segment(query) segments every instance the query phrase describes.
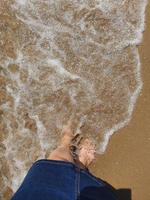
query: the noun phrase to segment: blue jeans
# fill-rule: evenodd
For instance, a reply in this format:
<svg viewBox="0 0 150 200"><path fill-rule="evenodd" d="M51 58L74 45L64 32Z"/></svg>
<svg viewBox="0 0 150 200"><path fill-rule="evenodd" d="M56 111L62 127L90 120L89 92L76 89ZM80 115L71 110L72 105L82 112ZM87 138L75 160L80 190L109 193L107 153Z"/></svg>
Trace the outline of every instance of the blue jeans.
<svg viewBox="0 0 150 200"><path fill-rule="evenodd" d="M40 160L35 161L29 170L23 181L20 186L11 199L12 200L115 200L117 199L115 195L112 190L108 187L106 183L100 179L92 175L88 169L82 169L73 163L65 161L57 160L40 159Z"/></svg>

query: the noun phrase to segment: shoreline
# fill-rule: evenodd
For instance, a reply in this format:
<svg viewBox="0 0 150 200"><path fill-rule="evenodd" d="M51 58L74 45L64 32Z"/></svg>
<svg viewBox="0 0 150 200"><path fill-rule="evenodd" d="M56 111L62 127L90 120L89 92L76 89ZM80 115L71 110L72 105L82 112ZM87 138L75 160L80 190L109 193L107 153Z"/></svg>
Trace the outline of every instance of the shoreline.
<svg viewBox="0 0 150 200"><path fill-rule="evenodd" d="M141 63L141 77L143 82L143 86L140 94L137 100L133 111L131 120L127 126L119 130L112 135L106 150L104 154L98 156L96 163L91 166L91 171L97 176L109 182L113 186L117 189L127 190L129 194L127 200L150 200L149 188L150 180L149 174L150 158L150 125L149 121L150 117L150 78L150 58L149 54L150 50L150 26L148 23L150 20L150 4L149 2L146 9L145 18L145 30L143 33L143 38L142 42L138 47L139 54Z"/></svg>

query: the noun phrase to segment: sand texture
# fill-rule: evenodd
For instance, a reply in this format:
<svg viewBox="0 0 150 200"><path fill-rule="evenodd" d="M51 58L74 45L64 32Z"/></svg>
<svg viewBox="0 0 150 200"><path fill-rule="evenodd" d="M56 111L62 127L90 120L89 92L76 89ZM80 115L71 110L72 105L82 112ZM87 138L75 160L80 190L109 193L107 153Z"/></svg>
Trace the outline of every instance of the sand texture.
<svg viewBox="0 0 150 200"><path fill-rule="evenodd" d="M123 189L119 193L123 197L120 199L127 200L150 200L149 184L150 186L150 171L149 173L150 165L150 23L149 25L150 17L150 4L149 4L146 11L146 27L142 44L139 46L139 50L142 66L142 78L144 83L143 87L142 92L137 102L135 110L133 114L132 119L128 125L122 129L112 136L111 140L106 151L104 155L98 157L97 161L92 167L92 171L98 176L102 178L110 183L117 189Z"/></svg>
<svg viewBox="0 0 150 200"><path fill-rule="evenodd" d="M93 138L97 145L97 151L100 156L92 169L94 173L103 178L118 188L131 188L133 200L148 200L148 187L149 177L148 173L149 151L149 115L150 94L149 77L150 72L148 51L149 51L149 15L147 6L147 27L144 26L147 0L108 0L104 1L98 0L48 0L44 1L38 0L0 0L0 7L0 199L7 200L16 191L30 166L35 160L46 157L56 146L60 137L60 132L63 125L72 119L74 123L74 131ZM143 32L146 27L143 43Z"/></svg>

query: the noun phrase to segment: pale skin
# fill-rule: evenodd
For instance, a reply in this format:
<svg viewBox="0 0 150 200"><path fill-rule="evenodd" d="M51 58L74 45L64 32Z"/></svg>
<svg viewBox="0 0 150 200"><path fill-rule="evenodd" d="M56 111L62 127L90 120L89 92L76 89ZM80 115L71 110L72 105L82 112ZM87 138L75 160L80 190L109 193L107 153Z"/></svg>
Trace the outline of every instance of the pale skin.
<svg viewBox="0 0 150 200"><path fill-rule="evenodd" d="M71 128L71 123L69 120L68 124L63 127L61 134L62 136L59 143L57 148L53 151L51 152L47 158L47 159L54 160L61 160L70 162L75 163L81 168L88 168L91 163L95 160L96 150L95 144L88 138L83 139L82 143L80 145L78 152L78 159L76 160L74 160L70 152L69 146L70 146L73 136L74 138L73 132Z"/></svg>

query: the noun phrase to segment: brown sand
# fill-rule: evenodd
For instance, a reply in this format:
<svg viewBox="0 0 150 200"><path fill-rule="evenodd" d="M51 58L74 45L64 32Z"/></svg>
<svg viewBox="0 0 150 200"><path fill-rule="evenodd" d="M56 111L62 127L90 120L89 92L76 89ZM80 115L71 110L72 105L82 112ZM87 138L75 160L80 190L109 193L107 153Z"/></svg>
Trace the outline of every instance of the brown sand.
<svg viewBox="0 0 150 200"><path fill-rule="evenodd" d="M104 179L114 186L117 189L127 189L127 193L131 191L131 197L127 197L122 199L131 200L150 200L150 163L150 22L150 2L147 7L146 16L146 24L143 41L139 48L142 66L142 76L144 84L143 89L140 96L137 101L132 118L128 126L122 129L112 136L110 142L106 151L104 155L99 156L97 161L91 168L91 170L95 175Z"/></svg>
<svg viewBox="0 0 150 200"><path fill-rule="evenodd" d="M148 170L150 159L150 155L148 158L148 146L150 142L149 130L148 126L150 126L146 121L148 121L148 100L149 83L148 78L150 70L148 65L149 61L148 50L150 42L148 40L149 27L147 26L143 44L140 48L141 57L143 65L142 64L142 69L144 85L141 96L138 100L134 109L132 120L128 126L120 131L112 137L106 153L99 157L98 161L92 169L95 174L111 183L115 188L128 188L132 190L132 200L149 200L148 195L150 196L148 191L150 180ZM32 161L38 157L40 153L40 146L39 139L36 133L37 131L36 123L35 119L31 119L28 115L30 112L30 106L19 106L17 110L18 118L17 118L13 108L15 104L13 97L5 92L5 87L6 83L11 84L13 89L16 87L16 83L12 84L8 76L1 78L0 82L3 87L4 91L1 92L0 101L2 104L6 101L10 104L11 112L5 113L5 120L4 124L0 123L0 128L2 132L0 136L1 141L5 140L7 135L8 135L6 127L7 119L13 130L13 140L7 140L9 148L8 156L4 157L6 150L5 146L1 144L1 162L3 167L0 172L0 182L3 200L9 199L12 194L12 190L9 186L11 183L11 178L4 186L3 176L7 177L11 177L11 173L15 174L14 177L18 176L19 172L16 167L9 169L9 165L13 167L13 158L24 161L27 168L30 165ZM15 50L19 48L27 36L31 45L25 45L24 54L30 56L31 60L38 63L38 59L43 59L42 55L38 49L34 48L34 37L39 37L34 33L33 35L23 23L19 22L9 7L10 1L2 1L0 9L2 9L1 13L5 15L0 18L4 21L3 27L3 31L4 42L2 44L2 57L4 60L8 57L15 60L17 55ZM34 97L32 102L35 108L35 114L39 105L45 103L45 107L42 107L42 112L40 112L39 117L45 126L47 130L51 130L51 132L57 133L58 130L54 131L56 129L53 125L49 126L49 121L55 122L55 118L51 118L51 113L48 114L47 103L51 102L55 102L59 105L56 117L59 117L62 121L70 116L70 109L68 109L69 104L68 97L64 99L64 105L68 106L65 111L60 109L60 92L56 100L55 95L49 96L42 96L45 98L40 100L39 95L35 90L37 82L33 80L33 81L29 88L31 89L29 93L33 92ZM10 64L7 69L12 73L20 73L20 80L22 84L27 83L28 71L23 69L19 65ZM78 62L78 58L74 57L71 50L67 50L68 46L67 38L62 43L62 47L63 49L66 43L66 54L69 55L66 65L70 71L70 61ZM30 137L23 137L23 135L18 128L18 124L23 124L22 127L28 129ZM47 81L48 76L52 71L45 71L40 77L43 82L44 78ZM30 97L27 92L27 98L22 93L23 102L27 102ZM44 142L51 143L51 138L47 135L45 138ZM45 84L44 81L38 92L42 91ZM102 25L108 25L106 20L102 21ZM95 75L94 76L94 80L97 75L96 67L94 68ZM80 104L79 108L83 107L82 102L79 97ZM0 66L1 70L5 70L5 66ZM81 68L84 75L86 68ZM72 70L76 70L74 63L72 69ZM16 145L16 152L14 149L14 142ZM0 115L4 115L3 111L1 111ZM98 56L97 60L99 63L99 53ZM104 109L104 114L108 111ZM65 114L60 117L60 113ZM58 44L61 38L58 38ZM9 26L9 33L7 27L7 26ZM80 92L83 92L82 87ZM66 115L66 110L68 111Z"/></svg>

